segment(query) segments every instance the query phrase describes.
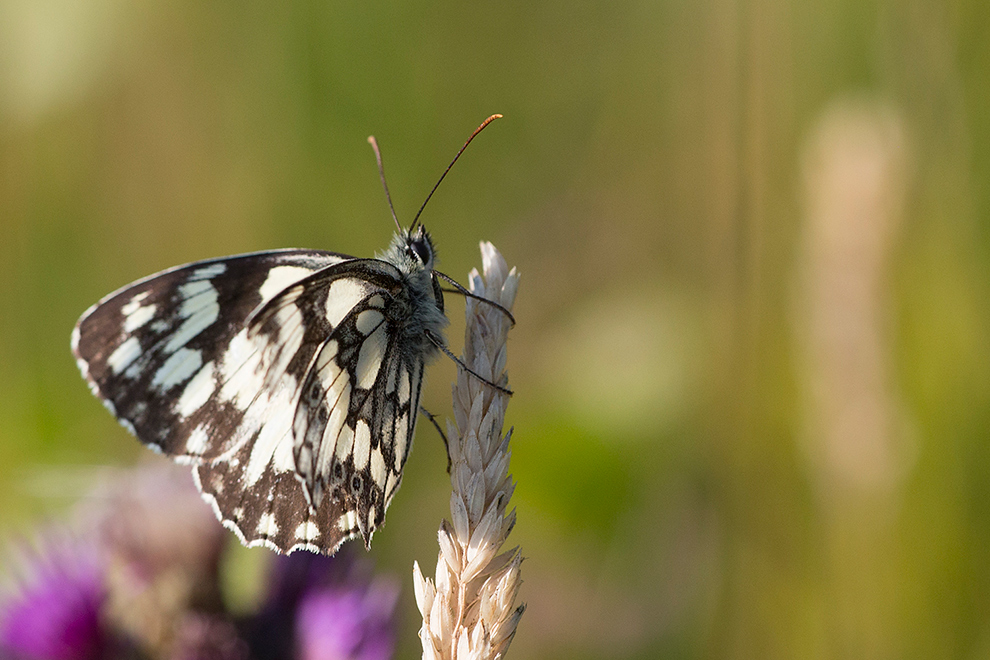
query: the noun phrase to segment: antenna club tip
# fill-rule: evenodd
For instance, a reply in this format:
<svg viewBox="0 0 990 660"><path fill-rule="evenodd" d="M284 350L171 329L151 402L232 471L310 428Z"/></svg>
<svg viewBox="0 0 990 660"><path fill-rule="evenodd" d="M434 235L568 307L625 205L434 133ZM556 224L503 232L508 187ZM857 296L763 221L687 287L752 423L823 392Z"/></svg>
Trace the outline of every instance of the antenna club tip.
<svg viewBox="0 0 990 660"><path fill-rule="evenodd" d="M376 139L374 135L369 135L366 141L370 144L376 144Z"/></svg>

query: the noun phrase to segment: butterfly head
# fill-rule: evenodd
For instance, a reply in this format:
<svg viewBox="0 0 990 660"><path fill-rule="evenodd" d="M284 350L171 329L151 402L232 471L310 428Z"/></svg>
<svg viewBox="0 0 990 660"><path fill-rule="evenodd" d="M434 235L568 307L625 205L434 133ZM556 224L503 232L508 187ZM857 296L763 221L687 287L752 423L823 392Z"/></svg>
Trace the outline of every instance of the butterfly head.
<svg viewBox="0 0 990 660"><path fill-rule="evenodd" d="M437 262L436 250L429 234L421 224L414 229L401 229L395 236L388 250L384 253L380 254L379 258L390 263L404 275L410 295L418 301L413 304L418 307L421 303L432 315L434 307L442 315L444 308L442 291L435 269ZM438 319L434 320L441 325L445 325L447 321Z"/></svg>
<svg viewBox="0 0 990 660"><path fill-rule="evenodd" d="M436 261L436 252L431 237L424 227L421 225L412 231L403 229L397 239L398 247L407 266L408 271L421 270L432 274Z"/></svg>

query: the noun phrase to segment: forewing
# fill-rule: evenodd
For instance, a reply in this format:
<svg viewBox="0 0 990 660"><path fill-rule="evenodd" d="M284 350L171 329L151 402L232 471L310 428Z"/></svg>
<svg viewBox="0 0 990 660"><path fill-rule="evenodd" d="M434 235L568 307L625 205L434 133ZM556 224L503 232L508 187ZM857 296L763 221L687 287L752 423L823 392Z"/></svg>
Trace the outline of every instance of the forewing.
<svg viewBox="0 0 990 660"><path fill-rule="evenodd" d="M229 418L239 416L241 410L211 400L218 384L218 364L253 310L298 279L346 259L343 255L307 250L287 250L243 255L180 266L133 283L105 297L82 316L73 331L72 348L80 368L91 388L117 418L143 442L171 455L214 455L218 443L190 439L197 425L189 423L192 411L208 411L221 428L230 428Z"/></svg>
<svg viewBox="0 0 990 660"><path fill-rule="evenodd" d="M82 316L73 333L73 350L84 376L111 412L144 443L183 462L191 462L206 499L211 502L226 525L237 530L245 542L265 542L275 528L262 518L265 499L279 494L279 506L292 513L281 526L299 517L303 525L317 512L307 512L306 496L295 474L290 431L300 382L330 329L321 310L309 310L291 304L254 329L248 326L254 312L303 278L351 258L321 251L290 250L245 255L181 266L141 280L106 297ZM251 526L240 529L242 517L252 515Z"/></svg>

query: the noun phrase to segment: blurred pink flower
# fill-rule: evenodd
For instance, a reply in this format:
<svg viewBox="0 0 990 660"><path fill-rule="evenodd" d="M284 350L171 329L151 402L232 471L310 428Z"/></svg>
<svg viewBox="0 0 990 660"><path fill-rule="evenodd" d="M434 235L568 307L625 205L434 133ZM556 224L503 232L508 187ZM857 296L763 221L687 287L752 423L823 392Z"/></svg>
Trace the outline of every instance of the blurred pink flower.
<svg viewBox="0 0 990 660"><path fill-rule="evenodd" d="M0 608L0 654L5 657L52 660L95 660L105 656L108 636L101 622L101 610L106 598L102 569L95 553L84 547L76 547L60 541L43 551L25 553L23 584Z"/></svg>

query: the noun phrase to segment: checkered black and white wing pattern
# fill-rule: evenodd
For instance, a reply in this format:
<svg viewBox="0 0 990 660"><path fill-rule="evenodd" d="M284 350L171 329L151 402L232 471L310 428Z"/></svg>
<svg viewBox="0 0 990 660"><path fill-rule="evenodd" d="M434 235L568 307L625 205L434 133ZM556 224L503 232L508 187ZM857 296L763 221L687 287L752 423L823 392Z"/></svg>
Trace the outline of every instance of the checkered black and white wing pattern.
<svg viewBox="0 0 990 660"><path fill-rule="evenodd" d="M249 334L270 335L295 324L291 318L301 310L321 310L321 314L307 323L320 340L315 351L306 349L304 377L291 383L298 392L290 418L280 418L279 426L292 441L291 466L306 498L306 506L279 507L265 511L257 526L260 531L273 522L277 527L267 530L268 539L278 538L288 521L292 547L313 547L334 539L334 545L359 535L369 544L373 531L383 523L386 509L399 484L415 427L425 354L408 340L409 283L395 267L383 260L352 260L309 276L285 290L258 309L251 320ZM201 482L205 494L238 478L228 471L211 473L212 483ZM248 470L241 479L252 484L256 473ZM225 510L224 497L215 495L220 512ZM227 462L235 468L250 457Z"/></svg>
<svg viewBox="0 0 990 660"><path fill-rule="evenodd" d="M144 443L191 465L199 487L221 520L248 545L263 544L283 552L302 548L331 554L344 541L360 534L368 543L397 487L413 433L425 353L412 349L401 323L408 308L406 279L394 266L378 260L361 260L323 251L291 250L244 255L178 267L134 283L102 300L82 316L73 334L73 350L84 376L111 412Z"/></svg>

